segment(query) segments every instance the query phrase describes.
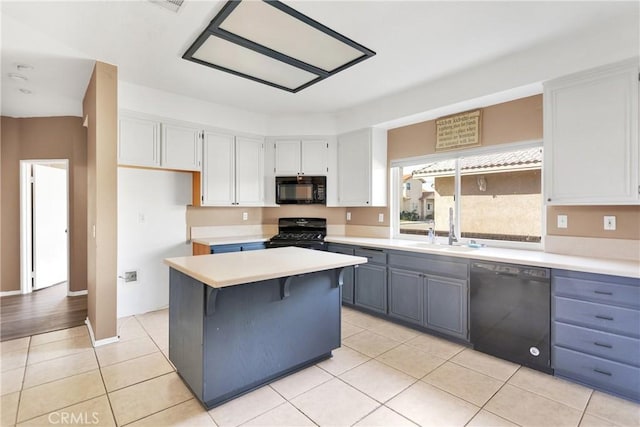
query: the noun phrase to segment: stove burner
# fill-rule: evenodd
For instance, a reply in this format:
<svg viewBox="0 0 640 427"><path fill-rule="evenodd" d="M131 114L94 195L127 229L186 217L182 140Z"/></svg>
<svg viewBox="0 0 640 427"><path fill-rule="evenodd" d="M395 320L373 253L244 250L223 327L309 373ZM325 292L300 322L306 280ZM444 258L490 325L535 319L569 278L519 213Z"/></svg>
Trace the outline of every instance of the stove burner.
<svg viewBox="0 0 640 427"><path fill-rule="evenodd" d="M315 249L326 250L326 245L323 238L326 234L326 219L322 218L279 218L279 233L271 238L267 245L270 248L288 246L295 246Z"/></svg>

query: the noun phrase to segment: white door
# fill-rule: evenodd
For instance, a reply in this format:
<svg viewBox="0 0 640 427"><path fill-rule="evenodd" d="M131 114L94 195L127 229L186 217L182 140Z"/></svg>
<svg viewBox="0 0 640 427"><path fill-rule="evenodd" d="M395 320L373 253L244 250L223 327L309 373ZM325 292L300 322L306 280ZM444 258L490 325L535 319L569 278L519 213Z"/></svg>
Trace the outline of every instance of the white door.
<svg viewBox="0 0 640 427"><path fill-rule="evenodd" d="M67 228L68 224L67 215L67 176L66 169L34 164L33 169L33 266L35 274L33 285L34 290L43 288L67 281L68 277L68 247Z"/></svg>

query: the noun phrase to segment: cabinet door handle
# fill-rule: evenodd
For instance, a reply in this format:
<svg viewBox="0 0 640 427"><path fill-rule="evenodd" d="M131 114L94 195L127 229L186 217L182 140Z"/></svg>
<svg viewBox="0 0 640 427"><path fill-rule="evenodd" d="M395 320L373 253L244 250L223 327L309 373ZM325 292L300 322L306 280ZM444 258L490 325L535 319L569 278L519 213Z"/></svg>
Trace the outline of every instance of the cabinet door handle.
<svg viewBox="0 0 640 427"><path fill-rule="evenodd" d="M597 346L611 349L612 347L612 345L599 343L600 342L594 342L593 344Z"/></svg>
<svg viewBox="0 0 640 427"><path fill-rule="evenodd" d="M608 376L612 376L613 375L609 372L604 371L596 368L593 369L594 372Z"/></svg>
<svg viewBox="0 0 640 427"><path fill-rule="evenodd" d="M595 290L594 293L596 294L612 296L614 294L611 292L605 291L601 291Z"/></svg>
<svg viewBox="0 0 640 427"><path fill-rule="evenodd" d="M595 315L595 317L602 320L606 320L613 321L614 319L613 317L600 315Z"/></svg>

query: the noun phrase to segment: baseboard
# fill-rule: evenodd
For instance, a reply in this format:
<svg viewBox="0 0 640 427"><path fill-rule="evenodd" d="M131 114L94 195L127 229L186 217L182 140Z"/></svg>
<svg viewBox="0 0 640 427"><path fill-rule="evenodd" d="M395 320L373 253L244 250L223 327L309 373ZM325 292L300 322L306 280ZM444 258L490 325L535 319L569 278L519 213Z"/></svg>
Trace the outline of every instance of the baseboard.
<svg viewBox="0 0 640 427"><path fill-rule="evenodd" d="M85 320L85 324L87 325L93 348L117 342L119 341L119 337L117 335L114 337L107 338L99 340L96 341L95 338L91 324L89 319L88 316Z"/></svg>
<svg viewBox="0 0 640 427"><path fill-rule="evenodd" d="M78 296L86 295L88 294L88 290L75 291L71 291L69 290L66 295L71 297Z"/></svg>
<svg viewBox="0 0 640 427"><path fill-rule="evenodd" d="M16 295L20 295L21 293L21 291L19 290L14 290L12 291L4 291L0 292L0 297Z"/></svg>

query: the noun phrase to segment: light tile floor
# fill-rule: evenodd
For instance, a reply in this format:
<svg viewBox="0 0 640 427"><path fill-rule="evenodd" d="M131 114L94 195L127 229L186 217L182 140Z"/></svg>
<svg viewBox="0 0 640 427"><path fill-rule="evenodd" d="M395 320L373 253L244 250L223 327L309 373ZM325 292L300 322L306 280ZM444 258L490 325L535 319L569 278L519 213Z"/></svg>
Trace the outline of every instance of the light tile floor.
<svg viewBox="0 0 640 427"><path fill-rule="evenodd" d="M333 352L333 357L211 410L207 411L196 401L168 360L168 310L119 319L120 342L93 349L85 326L1 343L0 421L2 426L23 425L180 426L311 426L315 425L404 426L640 426L640 405L605 394L480 353L456 344L349 309L343 308L343 347Z"/></svg>

